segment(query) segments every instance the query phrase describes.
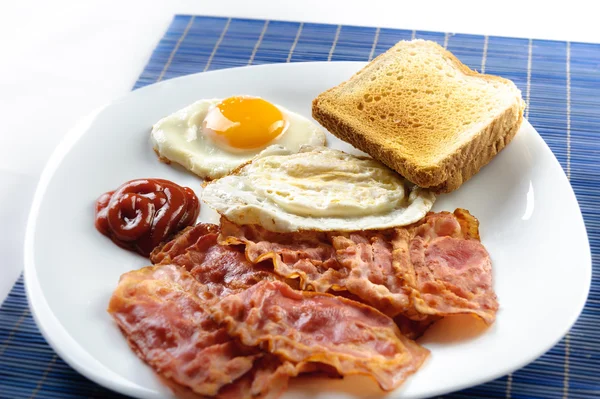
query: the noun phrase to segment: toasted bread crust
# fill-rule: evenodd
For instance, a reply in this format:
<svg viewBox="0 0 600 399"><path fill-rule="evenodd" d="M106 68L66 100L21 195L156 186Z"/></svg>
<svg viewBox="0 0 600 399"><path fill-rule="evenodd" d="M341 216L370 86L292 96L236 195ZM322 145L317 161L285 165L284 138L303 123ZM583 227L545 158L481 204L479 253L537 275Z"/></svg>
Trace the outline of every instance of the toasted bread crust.
<svg viewBox="0 0 600 399"><path fill-rule="evenodd" d="M395 56L392 52L395 48L405 42L401 42L366 66L347 81L322 93L314 99L312 109L313 117L333 134L382 162L419 186L429 188L438 192L449 192L455 190L474 175L511 141L521 125L525 104L521 98L520 92L511 81L496 76L480 74L471 70L450 53L434 43L421 41L418 45L427 46L428 50L437 52L452 64L457 73L499 86L511 96L514 91L514 98L511 105L498 111L480 130L464 141L456 140L457 144L450 153L440 144L439 155L434 162L430 160L436 157L419 157L412 148L412 153L394 143L390 144L389 132L382 133L373 128L372 118L366 119L364 112L353 112L339 105L353 95L354 91L349 91L344 87L354 80L354 90L365 87L366 93L374 80L372 75L379 73L376 79L387 80L386 84L393 85L394 81L381 76L381 72L373 72L372 68L385 70L390 63L390 58ZM405 131L410 131L413 126L404 126ZM370 79L366 79L363 74L369 74ZM384 98L380 103L386 103Z"/></svg>

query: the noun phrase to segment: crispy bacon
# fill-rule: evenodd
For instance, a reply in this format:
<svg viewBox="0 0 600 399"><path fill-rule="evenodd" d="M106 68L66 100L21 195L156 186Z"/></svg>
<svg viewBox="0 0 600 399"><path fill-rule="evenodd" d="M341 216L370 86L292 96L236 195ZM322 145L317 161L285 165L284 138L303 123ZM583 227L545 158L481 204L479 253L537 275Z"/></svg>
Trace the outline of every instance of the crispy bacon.
<svg viewBox="0 0 600 399"><path fill-rule="evenodd" d="M240 292L262 280L270 280L281 279L268 264L253 264L246 259L243 249L232 246L222 246L217 243L219 227L215 225L201 223L185 230L171 241L153 251L150 258L154 264L171 264L183 267L203 286L202 298L206 301L213 301L231 294Z"/></svg>
<svg viewBox="0 0 600 399"><path fill-rule="evenodd" d="M263 347L282 358L296 364L315 362L331 366L342 376L359 374L372 376L384 390L391 390L397 387L424 362L430 352L401 335L392 319L369 306L337 296L328 294L294 290L286 284L278 281L263 281L238 294L228 296L213 306L211 310L215 320L226 325L229 333L246 345Z"/></svg>
<svg viewBox="0 0 600 399"><path fill-rule="evenodd" d="M182 398L195 398L215 395L222 399L275 399L286 389L290 377L315 370L311 364L294 364L282 361L276 356L242 345L237 339L233 339L213 321L207 309L207 305L233 293L240 292L263 279L279 279L266 265L254 265L246 260L243 249L230 246L217 245L219 227L211 224L199 224L183 231L172 240L155 249L151 255L151 260L159 265L124 274L110 302L109 310L126 336L133 350L155 370L163 382ZM171 337L174 341L167 347L160 346L165 337ZM218 339L201 341L215 334Z"/></svg>
<svg viewBox="0 0 600 399"><path fill-rule="evenodd" d="M287 388L290 377L294 377L304 373L311 373L320 370L314 363L294 363L287 361L283 361L277 356L269 354L265 354L257 363L253 371L245 381L245 386L243 390L243 395L230 395L231 399L246 398L274 399L280 396ZM239 391L241 389L235 388Z"/></svg>
<svg viewBox="0 0 600 399"><path fill-rule="evenodd" d="M381 232L358 232L347 235L332 235L331 242L336 254L336 258L342 270L345 270L348 277L336 283L337 286L345 287L348 291L356 295L372 306L391 316L406 313L411 309L410 290L404 283L403 279L398 275L397 266L393 260L393 254L394 249L393 242L397 233L392 230ZM407 315L415 319L415 314Z"/></svg>
<svg viewBox="0 0 600 399"><path fill-rule="evenodd" d="M173 259L180 255L184 254L195 245L201 245L202 238L211 234L219 233L219 226L208 223L200 223L194 226L186 228L169 241L161 244L154 249L150 255L150 259L153 264L167 264L171 263Z"/></svg>
<svg viewBox="0 0 600 399"><path fill-rule="evenodd" d="M486 250L479 241L478 222L468 211L458 209L453 213L445 212L431 213L414 225L382 231L374 231L347 233L302 232L294 233L273 233L255 225L237 226L222 217L220 243L232 245L244 244L246 256L253 263L272 260L274 273L286 278L298 279L301 288L322 292L346 290L364 302L373 306L392 317L402 315L412 320L429 323L440 316L463 313L475 314L489 324L493 322L498 305L491 284L491 262Z"/></svg>
<svg viewBox="0 0 600 399"><path fill-rule="evenodd" d="M123 275L111 299L108 310L116 321L126 337L132 349L160 375L190 389L197 394L211 396L217 395L221 388L242 376L252 369L254 361L260 355L260 351L240 344L237 340L232 340L224 329L215 324L198 296L203 290L202 286L188 273L182 268L172 265L161 265L130 272Z"/></svg>
<svg viewBox="0 0 600 399"><path fill-rule="evenodd" d="M347 276L347 271L340 268L335 256L335 251L331 244L331 237L326 233L310 231L294 233L281 233L271 232L259 226L253 225L239 226L222 217L219 243L223 245L245 245L246 258L253 263L268 262L272 263L277 274L286 278L299 280L301 289L312 289L319 292L325 292L330 289L337 289L335 282L343 280ZM346 290L342 286L339 290Z"/></svg>
<svg viewBox="0 0 600 399"><path fill-rule="evenodd" d="M414 307L420 314L439 315L470 313L475 314L489 324L494 322L498 304L492 285L491 262L489 255L479 240L478 221L466 211L458 209L454 214L444 213L428 218L421 224L416 226L410 244L410 261L412 269L403 275L414 289L413 294ZM407 255L404 253L395 259L402 264L408 264Z"/></svg>
<svg viewBox="0 0 600 399"><path fill-rule="evenodd" d="M288 362L282 364L275 356L265 355L257 360L253 369L240 378L223 387L215 397L218 399L276 399L284 392L288 385L289 378L295 376L302 370ZM159 379L173 391L178 398L183 399L206 399L207 396L197 394L189 388L185 387L159 375Z"/></svg>
<svg viewBox="0 0 600 399"><path fill-rule="evenodd" d="M357 374L370 375L385 390L395 389L424 362L429 352L410 339L420 336L429 325L444 316L461 313L475 314L488 323L493 323L498 304L492 288L490 257L479 241L478 221L465 210L431 213L414 225L389 230L346 233L302 232L296 233L273 233L256 226L237 226L222 218L222 225L201 224L187 229L152 252L151 259L156 265L123 275L109 305L109 310L126 337L132 349L179 395L186 397L214 396L220 398L276 398L284 391L290 378L306 372L325 373L332 377ZM289 284L312 291L295 291Z"/></svg>

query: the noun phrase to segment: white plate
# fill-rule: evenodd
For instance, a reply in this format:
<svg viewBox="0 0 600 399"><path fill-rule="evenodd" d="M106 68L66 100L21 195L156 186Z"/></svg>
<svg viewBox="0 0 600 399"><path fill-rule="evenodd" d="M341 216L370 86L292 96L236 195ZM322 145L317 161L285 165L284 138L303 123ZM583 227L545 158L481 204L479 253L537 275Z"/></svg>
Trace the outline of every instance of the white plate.
<svg viewBox="0 0 600 399"><path fill-rule="evenodd" d="M86 377L113 390L139 398L162 398L170 396L169 390L160 384L148 367L134 355L105 309L121 274L148 264L142 257L119 248L94 229L93 204L99 195L130 179L152 177L166 178L200 192L200 180L184 171L158 162L149 142L149 127L160 118L200 98L225 97L236 94L257 95L309 117L311 101L317 94L349 77L364 64L360 63L302 63L231 69L182 77L135 91L88 117L68 135L52 156L41 178L29 219L25 249L25 278L32 311L45 338L64 360ZM419 398L442 394L485 382L509 373L536 359L560 340L577 318L586 300L591 278L591 260L586 231L575 196L564 173L551 151L529 123L525 122L514 141L474 178L452 194L439 196L434 210L468 209L480 220L482 241L489 251L493 262L494 284L500 304L496 323L487 330L467 316L448 319L436 324L421 341L432 353L425 365L391 397ZM285 398L326 398L373 397L378 392L374 384L359 377L333 381L303 379L292 384ZM201 212L202 221L217 221L206 205ZM329 136L331 146L351 151L349 146Z"/></svg>

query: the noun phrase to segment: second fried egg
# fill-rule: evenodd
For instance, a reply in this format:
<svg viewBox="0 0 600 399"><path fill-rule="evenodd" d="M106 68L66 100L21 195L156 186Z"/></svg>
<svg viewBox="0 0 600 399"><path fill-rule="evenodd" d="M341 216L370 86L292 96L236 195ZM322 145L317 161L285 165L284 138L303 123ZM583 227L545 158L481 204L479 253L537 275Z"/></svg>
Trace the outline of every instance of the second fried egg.
<svg viewBox="0 0 600 399"><path fill-rule="evenodd" d="M299 152L292 154L284 149L273 146L260 154L251 162L230 175L210 183L203 189L202 200L220 214L238 225L255 224L274 232L290 232L306 230L317 231L349 231L383 229L411 224L423 218L432 207L436 197L432 192L413 185L379 162L370 158L358 157L330 148L304 146Z"/></svg>
<svg viewBox="0 0 600 399"><path fill-rule="evenodd" d="M325 134L317 125L304 117L258 97L237 96L224 99L208 99L200 100L160 120L152 127L151 138L154 149L162 160L179 164L202 178L215 179L226 175L252 158L266 148L272 145L282 146L294 154L303 145L311 145L320 146L325 144Z"/></svg>

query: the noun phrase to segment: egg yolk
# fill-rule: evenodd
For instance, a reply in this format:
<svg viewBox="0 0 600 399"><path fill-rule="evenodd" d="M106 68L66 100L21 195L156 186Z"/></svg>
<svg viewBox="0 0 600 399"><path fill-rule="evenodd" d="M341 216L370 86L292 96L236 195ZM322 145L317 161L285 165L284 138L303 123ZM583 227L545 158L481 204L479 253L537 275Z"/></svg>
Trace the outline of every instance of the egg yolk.
<svg viewBox="0 0 600 399"><path fill-rule="evenodd" d="M204 120L203 129L205 134L217 143L233 149L246 150L263 147L283 133L288 124L281 111L274 105L260 98L238 96L224 99L208 112Z"/></svg>

